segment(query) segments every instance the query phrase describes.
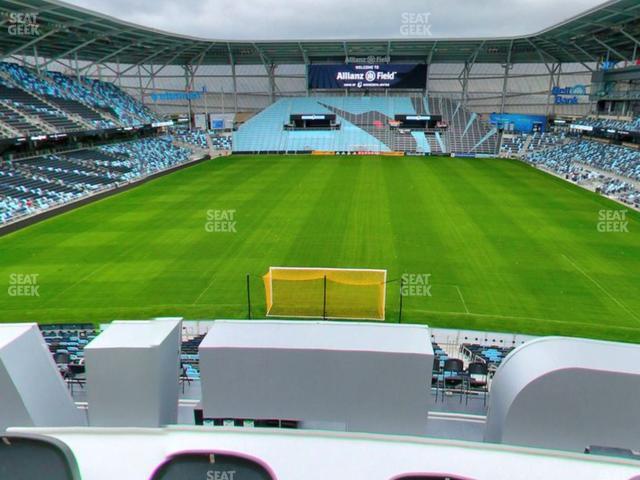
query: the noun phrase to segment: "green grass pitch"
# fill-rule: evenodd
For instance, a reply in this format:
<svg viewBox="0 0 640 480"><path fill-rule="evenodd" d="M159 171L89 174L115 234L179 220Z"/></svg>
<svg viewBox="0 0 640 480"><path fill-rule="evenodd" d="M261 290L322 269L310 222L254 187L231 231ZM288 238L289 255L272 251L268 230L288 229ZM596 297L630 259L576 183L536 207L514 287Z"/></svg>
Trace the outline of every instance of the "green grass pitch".
<svg viewBox="0 0 640 480"><path fill-rule="evenodd" d="M190 319L245 318L247 314L245 275L250 272L254 318L265 317L264 291L260 277L271 266L387 268L390 281L404 274L429 275L430 295L420 287L404 298L403 321L424 323L434 326L528 333L582 336L640 342L640 214L627 211L628 232L598 232L599 212L625 210L622 206L518 162L505 160L406 157L280 156L224 157L196 165L0 238L0 321L94 322L176 315ZM395 281L388 286L386 317L390 323L398 319L399 284ZM38 296L16 295L15 285L34 273Z"/></svg>

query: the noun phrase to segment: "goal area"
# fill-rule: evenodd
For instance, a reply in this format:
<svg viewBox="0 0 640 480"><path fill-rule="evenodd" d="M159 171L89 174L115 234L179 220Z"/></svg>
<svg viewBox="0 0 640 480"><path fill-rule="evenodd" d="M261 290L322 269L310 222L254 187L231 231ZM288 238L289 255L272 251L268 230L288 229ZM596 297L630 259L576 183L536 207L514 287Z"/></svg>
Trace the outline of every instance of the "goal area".
<svg viewBox="0 0 640 480"><path fill-rule="evenodd" d="M322 318L331 319L344 319L385 320L386 283L386 270L333 268L275 267L270 267L268 273L263 276L268 317Z"/></svg>

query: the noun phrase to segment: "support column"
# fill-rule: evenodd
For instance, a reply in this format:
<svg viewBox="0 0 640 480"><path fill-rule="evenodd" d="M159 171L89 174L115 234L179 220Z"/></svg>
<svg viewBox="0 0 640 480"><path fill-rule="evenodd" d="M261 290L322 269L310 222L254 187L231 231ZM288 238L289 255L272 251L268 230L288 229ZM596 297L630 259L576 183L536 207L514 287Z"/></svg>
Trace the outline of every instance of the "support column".
<svg viewBox="0 0 640 480"><path fill-rule="evenodd" d="M275 101L275 77L274 79L275 66L276 65L272 64L267 67L267 71L269 80L269 84L270 104L273 104Z"/></svg>
<svg viewBox="0 0 640 480"><path fill-rule="evenodd" d="M465 65L463 69L462 90L462 105L465 110L467 106L468 94L468 87L470 66L468 62L465 62Z"/></svg>
<svg viewBox="0 0 640 480"><path fill-rule="evenodd" d="M431 55L427 61L426 73L425 82L425 86L424 93L425 97L428 97L429 93L430 86L430 82L431 62L430 63Z"/></svg>
<svg viewBox="0 0 640 480"><path fill-rule="evenodd" d="M505 109L505 104L508 82L508 73L510 68L510 64L508 62L505 66L503 79L503 83L501 95L501 100L500 113L504 113Z"/></svg>
<svg viewBox="0 0 640 480"><path fill-rule="evenodd" d="M554 84L555 86L559 86L560 85L561 71L562 64L558 63L555 70L557 71L556 79ZM556 109L556 105L555 100L552 104L551 111L551 115L555 116Z"/></svg>
<svg viewBox="0 0 640 480"><path fill-rule="evenodd" d="M37 73L40 74L40 67L38 57L38 53L37 48L34 44L33 48L34 60Z"/></svg>
<svg viewBox="0 0 640 480"><path fill-rule="evenodd" d="M154 73L154 70L153 65L150 65L151 84L152 90L154 92L156 92L156 86L155 77L156 73Z"/></svg>
<svg viewBox="0 0 640 480"><path fill-rule="evenodd" d="M425 96L429 96L430 84L429 86L430 81L430 77L431 69L433 61L433 57L436 49L437 44L436 40L432 46L432 47L426 60L427 66L427 70L425 82Z"/></svg>
<svg viewBox="0 0 640 480"><path fill-rule="evenodd" d="M305 63L305 90L307 98L310 94L309 89L309 64L306 60Z"/></svg>
<svg viewBox="0 0 640 480"><path fill-rule="evenodd" d="M235 62L234 60L231 64L232 82L233 87L234 109L234 113L237 114L238 112L238 97L237 86L236 67Z"/></svg>
<svg viewBox="0 0 640 480"><path fill-rule="evenodd" d="M76 77L77 81L80 82L80 73L78 57L77 50L74 54L75 65L75 69Z"/></svg>
<svg viewBox="0 0 640 480"><path fill-rule="evenodd" d="M560 77L559 74L560 68L560 64L553 64L549 70L550 74L548 90L547 99L547 103L545 113L547 115L553 115L555 112L555 100L552 101L553 96L552 92L554 88L559 85L559 81ZM556 77L556 72L558 74Z"/></svg>
<svg viewBox="0 0 640 480"><path fill-rule="evenodd" d="M502 93L501 100L501 106L500 113L504 113L505 107L505 103L507 91L508 84L509 72L511 68L511 61L513 46L513 39L510 43L508 51L507 58L505 65L503 81Z"/></svg>
<svg viewBox="0 0 640 480"><path fill-rule="evenodd" d="M184 71L185 81L185 92L189 92L190 82L190 72L188 64L183 66ZM191 100L187 99L189 126L190 129L193 128L192 110L191 105Z"/></svg>
<svg viewBox="0 0 640 480"><path fill-rule="evenodd" d="M137 67L138 72L139 90L140 97L140 101L144 103L143 100L144 91L142 83L141 67L139 63Z"/></svg>

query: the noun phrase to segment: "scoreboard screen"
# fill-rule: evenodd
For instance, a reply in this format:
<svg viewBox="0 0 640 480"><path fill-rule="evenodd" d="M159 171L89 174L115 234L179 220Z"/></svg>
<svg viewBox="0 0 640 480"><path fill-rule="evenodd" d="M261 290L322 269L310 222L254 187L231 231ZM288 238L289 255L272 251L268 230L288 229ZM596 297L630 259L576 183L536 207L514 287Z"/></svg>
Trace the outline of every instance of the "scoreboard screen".
<svg viewBox="0 0 640 480"><path fill-rule="evenodd" d="M442 119L442 115L430 115L427 114L423 115L395 115L394 120L399 123L400 128L418 129L437 128L441 128L440 124Z"/></svg>
<svg viewBox="0 0 640 480"><path fill-rule="evenodd" d="M336 114L322 114L306 113L304 114L290 114L289 126L298 129L319 129L330 128L336 125Z"/></svg>
<svg viewBox="0 0 640 480"><path fill-rule="evenodd" d="M376 88L421 89L425 87L427 68L427 64L310 64L308 68L308 88L313 89L371 89Z"/></svg>

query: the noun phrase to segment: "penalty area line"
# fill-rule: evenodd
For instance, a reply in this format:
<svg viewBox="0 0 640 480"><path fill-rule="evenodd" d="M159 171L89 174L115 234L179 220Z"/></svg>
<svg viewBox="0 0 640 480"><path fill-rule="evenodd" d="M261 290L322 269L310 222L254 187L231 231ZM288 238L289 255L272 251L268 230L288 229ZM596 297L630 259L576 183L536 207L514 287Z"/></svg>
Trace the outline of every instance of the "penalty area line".
<svg viewBox="0 0 640 480"><path fill-rule="evenodd" d="M196 306L205 293L210 289L216 277L215 276L215 271L214 274L211 276L210 280L207 285L198 296L191 305L192 306Z"/></svg>
<svg viewBox="0 0 640 480"><path fill-rule="evenodd" d="M462 294L461 290L458 285L454 285L458 293L464 307L466 313L469 314L470 312L468 308L464 298Z"/></svg>
<svg viewBox="0 0 640 480"><path fill-rule="evenodd" d="M563 257L572 264L573 267L595 285L620 307L624 310L628 312L634 319L640 322L640 318L621 301L619 300L610 293L598 282L582 269L570 258L566 255L562 254Z"/></svg>

